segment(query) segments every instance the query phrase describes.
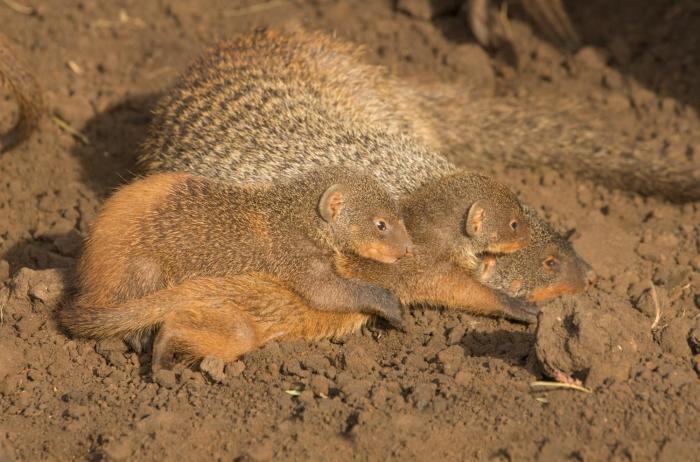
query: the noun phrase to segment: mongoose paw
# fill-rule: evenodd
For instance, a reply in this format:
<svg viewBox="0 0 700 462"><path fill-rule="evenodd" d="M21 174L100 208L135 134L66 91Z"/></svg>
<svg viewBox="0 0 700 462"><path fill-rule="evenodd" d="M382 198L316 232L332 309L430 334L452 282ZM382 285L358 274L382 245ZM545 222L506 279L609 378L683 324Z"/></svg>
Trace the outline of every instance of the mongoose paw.
<svg viewBox="0 0 700 462"><path fill-rule="evenodd" d="M404 315L402 306L397 297L396 297L391 293L383 289L378 289L378 303L372 308L372 313L384 319L394 328L403 332L406 331L404 320Z"/></svg>
<svg viewBox="0 0 700 462"><path fill-rule="evenodd" d="M522 300L508 297L506 304L507 308L504 314L509 319L529 324L533 324L537 321L537 317L539 310L536 306Z"/></svg>

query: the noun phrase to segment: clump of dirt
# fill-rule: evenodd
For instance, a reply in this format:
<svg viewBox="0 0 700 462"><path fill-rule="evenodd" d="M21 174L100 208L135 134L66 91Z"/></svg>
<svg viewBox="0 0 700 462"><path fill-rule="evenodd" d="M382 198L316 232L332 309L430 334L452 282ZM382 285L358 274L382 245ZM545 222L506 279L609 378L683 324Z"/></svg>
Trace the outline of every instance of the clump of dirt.
<svg viewBox="0 0 700 462"><path fill-rule="evenodd" d="M535 354L545 373L551 377L556 377L558 372L563 372L575 379L582 380L587 386L594 387L602 384L607 380L621 381L626 380L639 358L650 346L653 341L649 324L646 318L626 303L609 296L594 301L590 296L568 297L548 304L539 315L535 347Z"/></svg>

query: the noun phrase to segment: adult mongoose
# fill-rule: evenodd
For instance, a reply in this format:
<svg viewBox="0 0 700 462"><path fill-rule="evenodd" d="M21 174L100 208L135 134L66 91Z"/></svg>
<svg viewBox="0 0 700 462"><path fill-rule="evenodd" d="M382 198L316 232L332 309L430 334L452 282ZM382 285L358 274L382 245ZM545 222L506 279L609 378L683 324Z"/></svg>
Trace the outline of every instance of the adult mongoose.
<svg viewBox="0 0 700 462"><path fill-rule="evenodd" d="M319 163L341 163L375 168L375 174L395 189L407 192L430 179L456 170L440 154L458 153L461 161L471 168L500 164L534 166L543 165L575 173L616 188L634 190L644 194L658 194L677 201L700 200L700 166L696 160L669 162L647 146L630 144L617 134L575 116L575 102L531 101L525 103L504 99L474 98L457 85L416 85L390 77L384 68L363 63L358 47L320 33L260 31L224 42L211 49L190 66L156 107L150 135L140 160L147 170L188 170L207 175L234 178L277 177L307 169ZM283 151L285 155L265 159L265 153ZM405 137L421 140L430 150Z"/></svg>
<svg viewBox="0 0 700 462"><path fill-rule="evenodd" d="M677 202L700 200L700 167L696 156L689 155L687 159L666 160L662 149L626 139L577 115L575 99L562 105L560 100L524 101L501 98L477 98L460 86L440 84L420 85L390 77L384 68L362 63L360 48L317 33L298 33L284 37L280 33L273 44L263 33L246 45L242 39L230 44L228 53L240 53L247 62L248 78L263 69L256 69L252 51L262 54L279 49L281 61L288 59L298 77L323 86L336 104L366 121L417 137L437 151L445 153L455 152L469 168L478 168L496 163L532 167L543 165L570 172L614 188L630 190L649 195L660 195ZM12 50L6 38L0 36L0 79L12 89L20 108L18 124L0 139L0 152L17 145L36 127L44 110L42 94L34 76ZM207 105L189 108L179 105L175 126L186 120L201 127L202 120L213 122L211 118L195 114ZM171 97L186 96L191 104L195 94L183 88L183 93L173 92L157 112L165 116L164 107L177 108ZM252 89L243 78L218 104ZM273 99L286 91L281 86L289 76L280 76L277 88L269 87L265 99ZM413 156L407 170L435 167L418 165L435 161ZM157 155L153 151L143 158L153 168L158 168ZM232 83L219 68L218 90ZM254 91L253 97L241 104L252 104L261 95ZM226 60L225 45L216 59ZM220 162L209 165L225 174ZM529 8L530 13L543 8ZM261 120L250 120L258 125Z"/></svg>
<svg viewBox="0 0 700 462"><path fill-rule="evenodd" d="M335 273L333 260L337 254L350 253L388 265L411 253L413 246L404 226L396 203L374 178L346 168L326 167L284 182L241 185L179 173L154 175L124 187L105 202L92 227L77 269L79 294L75 304L61 314L66 327L78 334L102 336L101 331L106 325L89 326L81 322L83 307L92 306L107 309L116 303L136 298L191 278L224 276L258 271L272 274L301 296L311 307L331 311L361 311L381 316L396 324L401 323L401 310L395 297L385 290L360 281L342 278Z"/></svg>
<svg viewBox="0 0 700 462"><path fill-rule="evenodd" d="M507 255L492 256L483 257L476 273L479 280L486 285L496 288L514 297L526 299L532 302L545 301L562 295L579 293L597 278L589 264L576 254L569 241L558 233L530 207L524 207L531 226L531 240L528 247Z"/></svg>
<svg viewBox="0 0 700 462"><path fill-rule="evenodd" d="M13 52L7 37L0 33L0 82L8 87L12 92L17 101L19 113L17 121L12 129L0 136L0 153L12 148L28 137L28 136L38 124L44 109L42 93L34 76L27 65L17 54Z"/></svg>

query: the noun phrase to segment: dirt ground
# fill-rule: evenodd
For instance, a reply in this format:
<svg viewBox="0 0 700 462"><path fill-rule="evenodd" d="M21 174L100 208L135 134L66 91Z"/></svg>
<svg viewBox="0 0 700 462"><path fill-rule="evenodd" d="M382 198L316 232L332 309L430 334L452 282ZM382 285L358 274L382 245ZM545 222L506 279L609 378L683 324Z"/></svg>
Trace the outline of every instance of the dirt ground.
<svg viewBox="0 0 700 462"><path fill-rule="evenodd" d="M569 232L576 248L601 276L587 294L545 305L539 328L455 312L414 308L408 318L408 333L379 330L339 341L272 343L221 370L214 365L203 372L182 367L152 377L140 357L120 343L71 340L57 328L52 316L72 278L70 274L86 229L97 207L115 186L129 180L154 100L197 53L217 39L256 27L296 22L365 44L370 61L387 65L401 77L461 82L465 75L478 76L486 93L523 97L576 93L598 111L614 111L622 136L655 140L674 151L680 135L697 126L700 97L700 6L692 0L566 2L587 47L570 58L536 35L515 53L498 52L488 56L475 46L461 13L452 7L431 22L396 10L392 1L315 1L231 2L223 0L95 1L23 0L35 10L28 16L0 2L1 28L36 71L52 113L30 141L0 158L0 460L384 460L561 460L584 461L700 460L700 204L674 204L608 189L550 169L492 169L563 231ZM557 368L582 379L591 392L533 389L529 383L552 376ZM16 109L8 91L0 94L0 128L9 127ZM682 148L679 154L700 163L700 139ZM526 34L517 6L511 9L516 32ZM55 116L66 122L75 132L55 124Z"/></svg>

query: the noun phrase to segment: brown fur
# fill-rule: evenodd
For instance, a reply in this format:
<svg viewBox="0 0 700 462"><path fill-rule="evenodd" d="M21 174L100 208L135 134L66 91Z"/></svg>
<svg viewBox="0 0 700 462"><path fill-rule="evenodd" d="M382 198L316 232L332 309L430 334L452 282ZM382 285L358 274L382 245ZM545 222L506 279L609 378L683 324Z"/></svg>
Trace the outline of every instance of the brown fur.
<svg viewBox="0 0 700 462"><path fill-rule="evenodd" d="M37 126L44 111L44 105L42 92L34 76L29 70L28 65L13 52L8 39L0 33L0 82L8 87L13 92L19 107L19 117L13 128L8 132L0 135L0 153L9 150L27 138Z"/></svg>
<svg viewBox="0 0 700 462"><path fill-rule="evenodd" d="M525 248L511 254L484 258L475 274L482 283L518 298L525 299L531 302L541 302L567 294L576 294L586 289L589 283L595 281L595 276L590 266L576 254L570 243L559 234L531 208L526 207L525 211L531 226L531 243Z"/></svg>
<svg viewBox="0 0 700 462"><path fill-rule="evenodd" d="M129 334L154 324L153 318L141 322L136 316L130 325L110 324L114 305L199 277L222 277L251 272L270 273L303 297L309 306L320 310L359 311L380 315L395 323L400 323L401 311L397 300L385 290L356 280L342 279L333 270L333 259L336 254L355 253L370 244L377 248L382 261L410 251L412 245L399 214L398 207L374 179L347 169L329 167L277 185L235 185L183 174L155 175L124 187L105 203L93 226L78 268L80 294L75 305L66 309L62 315L64 325L77 334L96 337ZM331 211L323 211L324 199L330 191ZM265 228L263 236L251 234L251 228ZM384 232L374 228L379 218L384 221ZM105 319L88 316L88 312L103 313ZM328 216L328 223L318 215Z"/></svg>
<svg viewBox="0 0 700 462"><path fill-rule="evenodd" d="M178 354L191 363L207 356L218 357L225 361L231 361L273 339L297 339L314 340L344 336L356 331L371 318L367 314L331 312L311 309L304 300L276 279L264 274L249 274L236 276L195 278L109 307L83 306L80 313L68 311L64 317L77 331L87 332L84 326L96 326L101 323L119 328L121 333L138 334L159 327L153 346L153 365L154 369L171 367L174 355Z"/></svg>
<svg viewBox="0 0 700 462"><path fill-rule="evenodd" d="M146 299L133 302L142 309L151 309L155 306L170 306L170 311L164 317L154 343L153 360L154 367L170 367L173 354L180 354L191 362L207 356L214 356L226 361L232 361L274 339L285 340L313 340L345 336L360 329L368 320L370 316L360 313L341 313L316 310L311 308L298 296L277 281L265 275L246 275L226 278L196 279L151 295Z"/></svg>
<svg viewBox="0 0 700 462"><path fill-rule="evenodd" d="M427 150L406 133L428 137L429 122L414 117L402 98L391 97L395 90L384 69L361 63L357 48L321 34L283 33L268 31L240 37L209 50L186 71L175 86L159 103L141 161L148 171L185 171L244 182L290 178L321 165L341 165L369 170L385 185L402 196L402 211L408 221L409 232L428 256L455 264L469 275L477 266L479 253L490 250L501 252L514 251L527 243L528 226L517 198L507 188L480 174L457 170L442 157Z"/></svg>
<svg viewBox="0 0 700 462"><path fill-rule="evenodd" d="M404 259L389 267L383 267L372 262L345 255L336 257L336 266L338 273L344 276L361 278L375 285L390 290L398 296L402 303L408 305L419 304L466 310L473 313L491 316L499 316L525 322L534 322L537 313L537 309L525 303L493 290L477 281L461 267L444 259L430 257L417 245L415 258Z"/></svg>

